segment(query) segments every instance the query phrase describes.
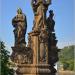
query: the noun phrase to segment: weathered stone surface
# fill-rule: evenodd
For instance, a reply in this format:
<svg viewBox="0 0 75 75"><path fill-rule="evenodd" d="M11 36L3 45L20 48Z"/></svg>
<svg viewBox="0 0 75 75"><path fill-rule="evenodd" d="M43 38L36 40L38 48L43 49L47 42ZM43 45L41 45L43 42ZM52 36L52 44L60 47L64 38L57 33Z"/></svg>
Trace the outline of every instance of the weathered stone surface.
<svg viewBox="0 0 75 75"><path fill-rule="evenodd" d="M51 71L49 69L49 65L47 64L30 64L32 65L28 64L24 64L22 65L18 65L19 69L18 67L17 72L19 74L30 74L34 75L38 74L39 75L48 74L49 75Z"/></svg>
<svg viewBox="0 0 75 75"><path fill-rule="evenodd" d="M28 33L28 44L26 47L25 38L26 30L27 28L26 17L19 8L17 16L13 18L12 23L15 29L14 31L15 35L15 43L14 47L12 47L13 52L11 57L13 62L17 63L17 67L18 67L16 71L17 75L55 75L56 71L55 67L54 69L55 64L58 60L58 54L59 50L56 45L57 45L58 40L56 38L54 27L55 26L55 22L53 18L54 15L53 10L50 10L49 13L50 13L48 18L46 18L46 14L48 7L51 3L51 0L30 0L33 2L31 2L34 14L34 18L32 32ZM22 26L24 27L21 27Z"/></svg>
<svg viewBox="0 0 75 75"><path fill-rule="evenodd" d="M41 30L41 28L46 28L46 12L48 8L49 4L50 6L51 0L32 0L32 2L31 2L34 13L34 23L33 30Z"/></svg>
<svg viewBox="0 0 75 75"><path fill-rule="evenodd" d="M17 10L17 14L12 20L12 24L14 28L15 28L13 32L14 32L15 40L15 45L17 45L26 44L25 40L25 36L27 28L27 23L25 14L23 14L22 10L20 8Z"/></svg>
<svg viewBox="0 0 75 75"><path fill-rule="evenodd" d="M33 53L31 49L30 48L17 46L18 47L12 47L13 52L12 53L11 57L12 61L13 61L18 64L32 64L33 60L33 54L31 53Z"/></svg>

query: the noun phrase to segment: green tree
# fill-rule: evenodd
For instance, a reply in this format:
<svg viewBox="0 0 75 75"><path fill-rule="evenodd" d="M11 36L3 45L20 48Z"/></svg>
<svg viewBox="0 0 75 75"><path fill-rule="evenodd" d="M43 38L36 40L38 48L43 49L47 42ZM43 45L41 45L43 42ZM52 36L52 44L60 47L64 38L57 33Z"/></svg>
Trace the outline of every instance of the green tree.
<svg viewBox="0 0 75 75"><path fill-rule="evenodd" d="M4 42L1 42L0 40L0 51L1 63L1 75L12 75L12 71L10 70L8 66L9 60L9 53L5 48Z"/></svg>
<svg viewBox="0 0 75 75"><path fill-rule="evenodd" d="M74 45L66 47L64 47L59 53L59 63L60 61L63 65L63 69L66 70L74 70Z"/></svg>

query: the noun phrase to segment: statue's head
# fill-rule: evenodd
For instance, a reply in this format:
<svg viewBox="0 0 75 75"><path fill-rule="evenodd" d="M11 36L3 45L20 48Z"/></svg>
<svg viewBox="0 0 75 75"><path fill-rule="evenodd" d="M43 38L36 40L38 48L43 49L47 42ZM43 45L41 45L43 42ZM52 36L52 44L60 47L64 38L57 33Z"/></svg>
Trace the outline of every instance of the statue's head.
<svg viewBox="0 0 75 75"><path fill-rule="evenodd" d="M20 8L17 9L17 14L22 14L22 9Z"/></svg>
<svg viewBox="0 0 75 75"><path fill-rule="evenodd" d="M54 15L53 10L50 10L49 12L51 17L55 16Z"/></svg>

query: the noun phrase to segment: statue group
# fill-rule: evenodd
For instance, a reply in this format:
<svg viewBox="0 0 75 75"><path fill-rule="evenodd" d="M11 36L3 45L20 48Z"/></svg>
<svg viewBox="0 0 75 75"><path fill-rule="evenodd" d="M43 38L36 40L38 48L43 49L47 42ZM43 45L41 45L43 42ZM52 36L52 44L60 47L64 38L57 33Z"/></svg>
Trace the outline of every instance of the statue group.
<svg viewBox="0 0 75 75"><path fill-rule="evenodd" d="M19 75L21 74L22 75L30 74L35 75L55 75L56 71L55 67L54 69L55 64L58 60L58 54L59 50L56 45L57 43L56 37L55 34L54 25L55 27L55 22L53 18L54 15L53 10L50 10L49 13L49 17L46 17L46 13L48 9L48 7L51 3L51 0L31 0L31 4L33 9L34 15L33 25L32 32L29 32L28 35L28 45L26 45L25 37L27 28L27 20L26 16L22 11L20 7L17 11L17 15L12 19L12 24L14 28L14 31L15 43L14 47L12 47L13 52L11 58L12 56L12 61L13 61L18 64L18 68L17 73Z"/></svg>

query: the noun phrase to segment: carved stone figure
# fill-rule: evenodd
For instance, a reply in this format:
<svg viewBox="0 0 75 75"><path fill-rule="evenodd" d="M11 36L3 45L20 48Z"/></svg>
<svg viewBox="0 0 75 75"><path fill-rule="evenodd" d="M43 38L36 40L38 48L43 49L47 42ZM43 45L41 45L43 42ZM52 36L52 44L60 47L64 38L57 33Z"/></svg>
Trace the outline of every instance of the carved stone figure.
<svg viewBox="0 0 75 75"><path fill-rule="evenodd" d="M12 20L12 24L15 29L14 30L15 41L15 45L17 45L25 43L25 36L27 28L27 22L25 14L23 14L21 9L20 8L17 10L17 14Z"/></svg>
<svg viewBox="0 0 75 75"><path fill-rule="evenodd" d="M34 12L35 20L34 18L34 23L33 30L38 30L42 28L46 28L46 13L49 3L50 5L51 0L32 0L32 7Z"/></svg>
<svg viewBox="0 0 75 75"><path fill-rule="evenodd" d="M49 13L50 13L48 18L47 19L47 27L49 32L53 32L54 30L55 20L54 22L53 17L54 15L53 10L50 10Z"/></svg>
<svg viewBox="0 0 75 75"><path fill-rule="evenodd" d="M48 38L47 34L45 30L42 30L39 36L40 44L40 63L46 63L47 58L46 60L47 57L47 52L46 54L47 51L46 46L47 48L46 44L48 43Z"/></svg>
<svg viewBox="0 0 75 75"><path fill-rule="evenodd" d="M48 60L49 58L48 62L51 66L55 66L54 65L58 60L58 49L56 45L57 45L57 42L54 29L55 23L54 19L53 21L53 17L54 15L53 10L50 10L49 12L50 14L48 18L47 19L47 24L48 36L49 36L48 41L48 55L49 53Z"/></svg>

